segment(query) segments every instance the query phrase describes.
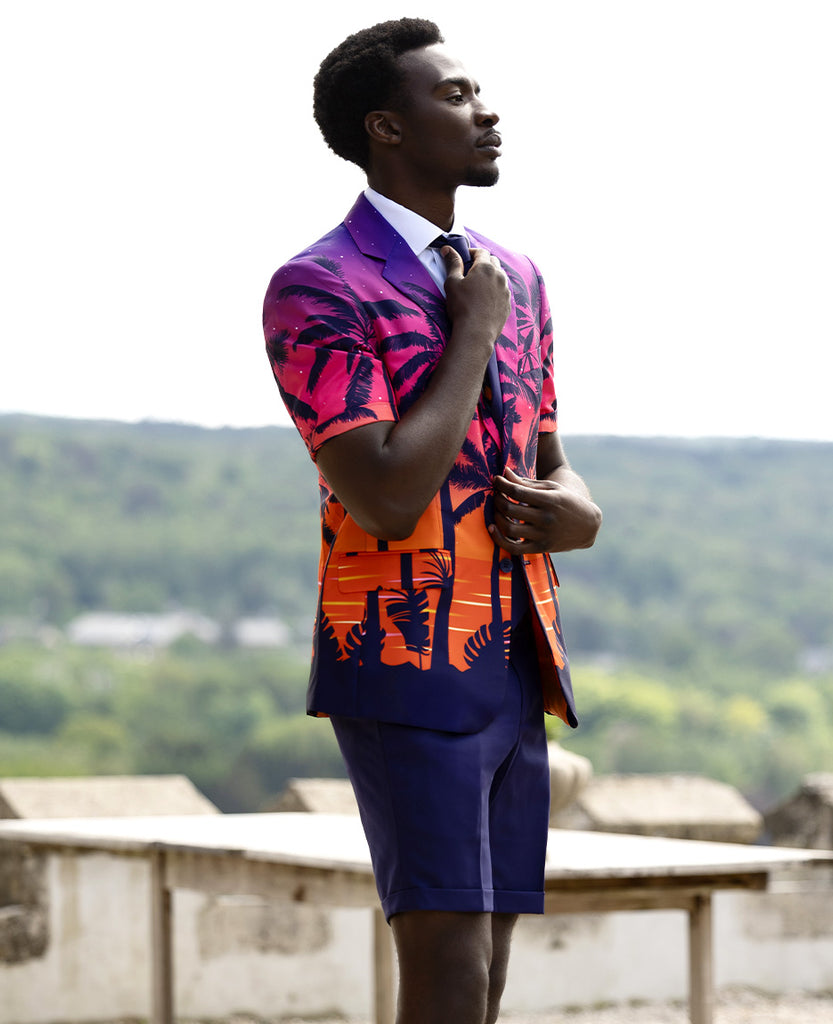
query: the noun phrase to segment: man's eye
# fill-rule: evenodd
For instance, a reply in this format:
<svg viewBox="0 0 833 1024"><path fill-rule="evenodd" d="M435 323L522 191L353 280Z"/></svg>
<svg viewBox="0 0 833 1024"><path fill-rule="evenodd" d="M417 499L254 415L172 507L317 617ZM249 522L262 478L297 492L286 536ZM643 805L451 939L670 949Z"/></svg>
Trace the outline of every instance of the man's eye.
<svg viewBox="0 0 833 1024"><path fill-rule="evenodd" d="M463 101L463 95L458 93L453 95L449 97L450 102L459 103Z"/></svg>

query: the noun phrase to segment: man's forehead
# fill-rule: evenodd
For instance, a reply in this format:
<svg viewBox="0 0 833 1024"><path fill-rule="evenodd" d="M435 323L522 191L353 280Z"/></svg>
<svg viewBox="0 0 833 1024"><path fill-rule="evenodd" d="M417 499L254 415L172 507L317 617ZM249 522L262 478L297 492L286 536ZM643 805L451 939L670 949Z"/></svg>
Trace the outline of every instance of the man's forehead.
<svg viewBox="0 0 833 1024"><path fill-rule="evenodd" d="M413 87L432 90L444 82L470 82L474 88L479 88L478 84L461 60L449 52L440 43L426 47L408 51L399 58L399 66L405 73L407 83Z"/></svg>

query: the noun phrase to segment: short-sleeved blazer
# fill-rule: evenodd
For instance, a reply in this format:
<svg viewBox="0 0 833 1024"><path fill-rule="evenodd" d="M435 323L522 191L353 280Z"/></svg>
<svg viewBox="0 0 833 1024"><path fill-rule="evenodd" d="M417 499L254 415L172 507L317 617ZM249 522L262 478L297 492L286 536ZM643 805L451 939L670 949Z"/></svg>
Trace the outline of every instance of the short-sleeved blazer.
<svg viewBox="0 0 833 1024"><path fill-rule="evenodd" d="M552 367L552 326L543 283L533 263L470 231L471 242L499 257L510 283L511 311L496 345L503 413L498 417L485 399L479 403L455 466L407 540L384 542L361 530L320 476L322 543L308 708L310 714L339 714L463 732L478 730L496 714L506 687L510 629L513 561L491 539L492 480L506 465L522 476L535 477L538 434L557 429ZM421 394L444 348L450 330L442 294L410 247L362 195L342 224L275 272L264 303L264 327L270 363L284 402L313 459L327 439L371 421L396 421ZM524 555L523 570L531 600L546 710L575 726L576 716L558 609L557 580L549 555Z"/></svg>

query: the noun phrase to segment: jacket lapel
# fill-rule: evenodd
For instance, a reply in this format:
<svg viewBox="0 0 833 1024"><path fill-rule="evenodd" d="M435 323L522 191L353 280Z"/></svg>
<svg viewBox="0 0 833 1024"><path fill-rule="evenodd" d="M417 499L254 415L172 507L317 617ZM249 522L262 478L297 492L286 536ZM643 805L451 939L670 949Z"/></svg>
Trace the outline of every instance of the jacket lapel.
<svg viewBox="0 0 833 1024"><path fill-rule="evenodd" d="M362 254L383 264L382 273L383 278L418 305L438 326L444 335L448 333L449 325L443 296L427 270L405 241L365 197L362 193L345 219L344 224Z"/></svg>

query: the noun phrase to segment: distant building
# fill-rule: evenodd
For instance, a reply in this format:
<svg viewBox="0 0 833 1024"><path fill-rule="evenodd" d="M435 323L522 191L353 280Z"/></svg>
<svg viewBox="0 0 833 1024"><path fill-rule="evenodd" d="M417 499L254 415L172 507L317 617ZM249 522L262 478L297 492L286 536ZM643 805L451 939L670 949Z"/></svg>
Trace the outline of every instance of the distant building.
<svg viewBox="0 0 833 1024"><path fill-rule="evenodd" d="M238 620L232 627L232 636L235 643L241 647L256 648L276 648L288 646L290 640L290 631L287 625L279 619L272 617L253 617Z"/></svg>
<svg viewBox="0 0 833 1024"><path fill-rule="evenodd" d="M214 644L220 639L221 629L218 623L200 614L187 611L179 611L163 614L134 614L103 612L93 612L82 614L67 626L67 636L71 642L79 645L129 649L143 647L155 649L168 647L183 636L193 636L207 644Z"/></svg>
<svg viewBox="0 0 833 1024"><path fill-rule="evenodd" d="M82 614L68 625L66 631L69 641L77 645L104 647L126 650L141 649L153 650L167 648L182 637L193 636L204 643L213 645L229 639L236 646L248 648L281 648L289 645L291 639L289 627L277 617L251 617L239 619L224 631L218 623L203 615L188 610L160 614L137 614L106 612L93 612Z"/></svg>

